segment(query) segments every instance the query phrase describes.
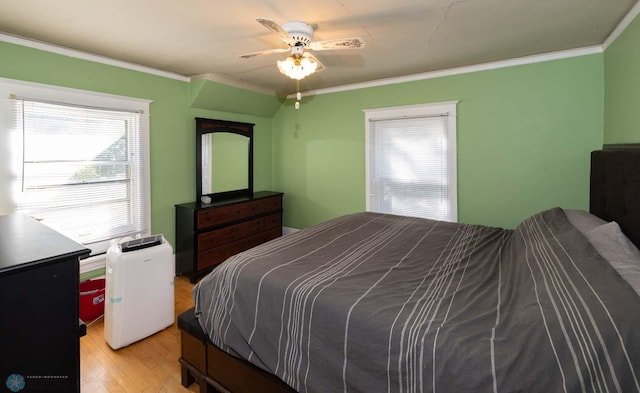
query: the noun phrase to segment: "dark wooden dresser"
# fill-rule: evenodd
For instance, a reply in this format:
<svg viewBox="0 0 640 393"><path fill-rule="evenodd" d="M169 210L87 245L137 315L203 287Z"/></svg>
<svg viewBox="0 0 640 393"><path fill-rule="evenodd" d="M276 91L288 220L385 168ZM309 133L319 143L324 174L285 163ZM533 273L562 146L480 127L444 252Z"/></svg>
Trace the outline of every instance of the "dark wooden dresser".
<svg viewBox="0 0 640 393"><path fill-rule="evenodd" d="M90 250L60 234L30 217L15 214L0 217L0 309L2 313L0 320L0 382L10 391L39 392L55 391L60 392L80 392L80 336L85 334L85 326L79 322L79 259L89 254Z"/></svg>
<svg viewBox="0 0 640 393"><path fill-rule="evenodd" d="M252 193L252 196L204 204L194 202L176 205L176 275L187 274L193 282L229 257L282 235L282 193L267 191Z"/></svg>

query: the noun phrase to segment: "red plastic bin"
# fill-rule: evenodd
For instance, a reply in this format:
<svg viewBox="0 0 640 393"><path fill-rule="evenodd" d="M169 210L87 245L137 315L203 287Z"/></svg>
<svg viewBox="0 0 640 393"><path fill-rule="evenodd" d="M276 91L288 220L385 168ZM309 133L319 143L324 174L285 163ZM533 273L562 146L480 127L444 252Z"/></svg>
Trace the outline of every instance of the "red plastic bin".
<svg viewBox="0 0 640 393"><path fill-rule="evenodd" d="M81 320L88 322L96 319L104 314L105 286L105 279L90 279L79 284L79 315Z"/></svg>

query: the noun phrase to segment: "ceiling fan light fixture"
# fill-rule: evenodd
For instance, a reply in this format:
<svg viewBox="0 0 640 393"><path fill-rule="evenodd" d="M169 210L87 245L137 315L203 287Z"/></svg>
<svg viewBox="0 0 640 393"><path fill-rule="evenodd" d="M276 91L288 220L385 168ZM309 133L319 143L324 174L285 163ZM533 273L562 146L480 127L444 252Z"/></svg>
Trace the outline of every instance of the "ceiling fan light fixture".
<svg viewBox="0 0 640 393"><path fill-rule="evenodd" d="M317 63L308 58L298 54L294 54L293 56L289 56L284 60L278 60L277 63L278 68L281 73L293 79L300 80L315 72L318 66Z"/></svg>

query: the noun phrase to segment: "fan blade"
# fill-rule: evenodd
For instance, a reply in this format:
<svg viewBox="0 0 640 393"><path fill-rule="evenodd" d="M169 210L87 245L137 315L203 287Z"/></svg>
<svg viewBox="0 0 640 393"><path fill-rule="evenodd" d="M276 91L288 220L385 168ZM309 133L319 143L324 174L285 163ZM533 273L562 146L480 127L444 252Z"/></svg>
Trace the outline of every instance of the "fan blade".
<svg viewBox="0 0 640 393"><path fill-rule="evenodd" d="M303 57L305 57L318 64L315 72L319 72L324 70L326 68L325 67L315 56L308 52L304 52L303 55Z"/></svg>
<svg viewBox="0 0 640 393"><path fill-rule="evenodd" d="M362 38L358 37L351 38L337 39L330 40L311 42L309 45L309 49L316 50L323 50L346 49L357 49L365 47L365 42Z"/></svg>
<svg viewBox="0 0 640 393"><path fill-rule="evenodd" d="M278 36L282 41L289 45L293 42L293 38L279 25L274 21L270 19L264 18L256 18L256 21Z"/></svg>
<svg viewBox="0 0 640 393"><path fill-rule="evenodd" d="M251 58L262 55L278 53L287 52L291 49L288 48L274 48L276 49L265 50L251 53L245 54L238 56L241 58Z"/></svg>

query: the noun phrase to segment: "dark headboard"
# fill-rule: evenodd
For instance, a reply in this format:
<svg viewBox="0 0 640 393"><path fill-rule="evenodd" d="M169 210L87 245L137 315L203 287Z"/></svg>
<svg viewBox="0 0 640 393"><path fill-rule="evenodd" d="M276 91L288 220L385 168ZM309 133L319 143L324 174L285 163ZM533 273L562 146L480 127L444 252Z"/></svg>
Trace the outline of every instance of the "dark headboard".
<svg viewBox="0 0 640 393"><path fill-rule="evenodd" d="M590 204L590 212L595 215L607 221L616 221L629 239L640 248L640 149L636 148L613 148L591 152Z"/></svg>

